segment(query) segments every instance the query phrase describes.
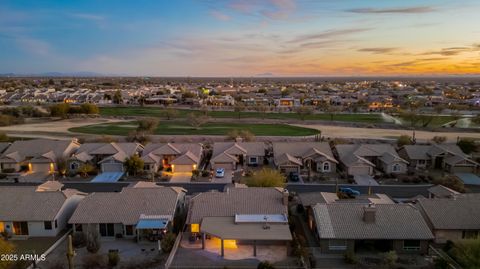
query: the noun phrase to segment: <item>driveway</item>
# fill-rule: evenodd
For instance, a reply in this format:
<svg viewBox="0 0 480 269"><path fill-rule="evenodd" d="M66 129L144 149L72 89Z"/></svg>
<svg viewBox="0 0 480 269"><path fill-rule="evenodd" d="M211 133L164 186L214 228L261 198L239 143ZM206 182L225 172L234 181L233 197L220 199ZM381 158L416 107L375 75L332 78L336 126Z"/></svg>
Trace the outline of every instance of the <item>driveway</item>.
<svg viewBox="0 0 480 269"><path fill-rule="evenodd" d="M189 182L191 181L192 173L190 172L175 172L172 176L170 180L170 182L179 183Z"/></svg>
<svg viewBox="0 0 480 269"><path fill-rule="evenodd" d="M379 185L377 181L371 176L369 175L356 175L355 174L354 179L356 183L357 184L361 186L377 186Z"/></svg>
<svg viewBox="0 0 480 269"><path fill-rule="evenodd" d="M212 179L212 182L215 183L232 183L233 175L233 171L231 170L225 170L225 174L224 177L220 178L215 177L215 173Z"/></svg>

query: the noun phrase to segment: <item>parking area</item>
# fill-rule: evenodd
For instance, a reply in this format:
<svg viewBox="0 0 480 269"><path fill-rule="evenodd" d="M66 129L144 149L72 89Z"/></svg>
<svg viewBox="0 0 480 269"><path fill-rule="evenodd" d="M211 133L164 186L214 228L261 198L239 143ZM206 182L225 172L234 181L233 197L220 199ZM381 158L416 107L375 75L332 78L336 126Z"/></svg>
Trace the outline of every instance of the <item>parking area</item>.
<svg viewBox="0 0 480 269"><path fill-rule="evenodd" d="M214 172L212 180L213 183L231 183L233 178L233 173L235 173L231 170L228 170L226 169L223 177L216 177Z"/></svg>
<svg viewBox="0 0 480 269"><path fill-rule="evenodd" d="M192 173L190 172L177 172L173 173L171 178L170 181L171 182L177 182L175 183L182 182L189 182L191 181Z"/></svg>

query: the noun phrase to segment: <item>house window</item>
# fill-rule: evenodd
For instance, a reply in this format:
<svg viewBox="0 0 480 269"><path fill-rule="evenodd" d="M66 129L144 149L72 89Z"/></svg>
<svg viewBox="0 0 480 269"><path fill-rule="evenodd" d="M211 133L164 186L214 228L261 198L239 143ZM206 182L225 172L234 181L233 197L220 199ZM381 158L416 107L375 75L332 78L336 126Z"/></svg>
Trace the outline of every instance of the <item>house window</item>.
<svg viewBox="0 0 480 269"><path fill-rule="evenodd" d="M250 156L249 161L251 164L256 164L257 162L257 157L251 157Z"/></svg>
<svg viewBox="0 0 480 269"><path fill-rule="evenodd" d="M73 162L71 163L70 164L70 170L77 170L79 168L79 164L77 162Z"/></svg>
<svg viewBox="0 0 480 269"><path fill-rule="evenodd" d="M15 235L28 235L28 223L26 222L13 222L13 231Z"/></svg>
<svg viewBox="0 0 480 269"><path fill-rule="evenodd" d="M330 172L331 169L330 164L329 162L324 162L323 165L323 171L326 172Z"/></svg>
<svg viewBox="0 0 480 269"><path fill-rule="evenodd" d="M83 225L81 224L75 224L75 231L78 232L82 232L83 230Z"/></svg>
<svg viewBox="0 0 480 269"><path fill-rule="evenodd" d="M477 239L478 237L479 232L477 231L462 231L462 239Z"/></svg>
<svg viewBox="0 0 480 269"><path fill-rule="evenodd" d="M134 232L133 225L126 225L125 228L125 234L128 236L134 235Z"/></svg>
<svg viewBox="0 0 480 269"><path fill-rule="evenodd" d="M191 232L194 233L198 233L199 231L199 224L191 224Z"/></svg>
<svg viewBox="0 0 480 269"><path fill-rule="evenodd" d="M145 164L144 166L144 170L148 170L146 171L150 170L150 165L149 164Z"/></svg>
<svg viewBox="0 0 480 269"><path fill-rule="evenodd" d="M44 229L47 230L52 230L52 222L50 221L45 221L44 224Z"/></svg>
<svg viewBox="0 0 480 269"><path fill-rule="evenodd" d="M56 219L55 222L55 228L58 228L58 223Z"/></svg>
<svg viewBox="0 0 480 269"><path fill-rule="evenodd" d="M416 251L420 250L421 245L421 241L419 240L404 240L403 243L403 249L407 251Z"/></svg>
<svg viewBox="0 0 480 269"><path fill-rule="evenodd" d="M110 223L104 224L106 223L102 223L98 225L100 226L99 227L100 235L104 237L108 236L109 237L113 237L114 235L114 224Z"/></svg>
<svg viewBox="0 0 480 269"><path fill-rule="evenodd" d="M392 171L395 172L399 172L400 170L400 165L398 164L394 164L392 168Z"/></svg>
<svg viewBox="0 0 480 269"><path fill-rule="evenodd" d="M422 160L418 160L417 164L418 162L418 165L424 166L426 164L426 160L420 159Z"/></svg>
<svg viewBox="0 0 480 269"><path fill-rule="evenodd" d="M333 240L329 240L328 243L329 250L346 250L347 248L347 241L345 240L337 240L331 239Z"/></svg>

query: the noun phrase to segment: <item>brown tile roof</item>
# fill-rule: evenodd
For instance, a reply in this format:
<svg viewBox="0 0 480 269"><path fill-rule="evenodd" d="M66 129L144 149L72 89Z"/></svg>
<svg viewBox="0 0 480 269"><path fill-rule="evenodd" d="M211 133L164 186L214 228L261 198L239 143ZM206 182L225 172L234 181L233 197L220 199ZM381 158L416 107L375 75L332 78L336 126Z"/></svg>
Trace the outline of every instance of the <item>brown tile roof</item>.
<svg viewBox="0 0 480 269"><path fill-rule="evenodd" d="M68 190L68 192L56 191L37 191L37 187L33 186L11 186L7 187L0 187L0 221L49 221L53 220L64 204L67 198L74 194L83 194L75 190Z"/></svg>
<svg viewBox="0 0 480 269"><path fill-rule="evenodd" d="M330 204L318 204L314 206L314 212L320 239L387 239L391 240L398 239L421 239L428 240L433 239L433 235L424 219L418 209L408 204L380 204L373 206L376 208L375 221L371 223L366 222L362 219L365 205L350 203L334 203Z"/></svg>
<svg viewBox="0 0 480 269"><path fill-rule="evenodd" d="M141 215L168 215L173 217L176 209L179 193L176 189L168 187L125 187L118 193L94 193L85 198L79 205L70 219L68 223L122 223L126 225L133 225L137 223Z"/></svg>
<svg viewBox="0 0 480 269"><path fill-rule="evenodd" d="M337 162L334 157L332 153L331 149L328 143L324 142L297 142L293 143L285 142L274 142L273 145L273 150L275 162L277 165L283 161L285 161L285 154L299 158L306 157L310 156L314 154L319 154L323 156L330 161Z"/></svg>
<svg viewBox="0 0 480 269"><path fill-rule="evenodd" d="M469 229L480 230L480 194L469 194L467 195L459 195L455 196L455 199L450 198L426 199L419 199L417 205L425 214L434 229L440 229L467 230Z"/></svg>
<svg viewBox="0 0 480 269"><path fill-rule="evenodd" d="M204 217L220 217L233 216L236 214L287 214L287 207L283 203L283 189L279 188L229 188L224 192L207 192L199 194L191 199L189 210L187 218L187 223L200 223Z"/></svg>
<svg viewBox="0 0 480 269"><path fill-rule="evenodd" d="M242 152L247 155L252 156L265 156L265 147L266 149L265 143L261 142L215 142L213 146L212 159L219 155L225 152L231 155L234 154L236 155Z"/></svg>

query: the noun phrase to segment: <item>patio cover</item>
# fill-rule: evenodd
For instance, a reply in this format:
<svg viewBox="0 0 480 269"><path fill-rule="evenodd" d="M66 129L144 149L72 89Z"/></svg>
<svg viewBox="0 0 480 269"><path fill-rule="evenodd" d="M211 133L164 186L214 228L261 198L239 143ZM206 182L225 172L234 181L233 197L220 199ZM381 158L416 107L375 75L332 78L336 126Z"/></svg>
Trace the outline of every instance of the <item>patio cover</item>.
<svg viewBox="0 0 480 269"><path fill-rule="evenodd" d="M169 220L165 219L140 219L136 226L137 231L138 230L143 229L164 229L167 227Z"/></svg>
<svg viewBox="0 0 480 269"><path fill-rule="evenodd" d="M220 238L230 240L258 240L256 241L266 240L287 241L292 239L288 224L276 224L268 223L268 229L264 229L265 223L247 223L235 224L235 217L204 217L201 224L201 231Z"/></svg>
<svg viewBox="0 0 480 269"><path fill-rule="evenodd" d="M480 177L477 176L477 175L470 173L455 173L455 177L456 176L466 185L480 185Z"/></svg>

